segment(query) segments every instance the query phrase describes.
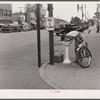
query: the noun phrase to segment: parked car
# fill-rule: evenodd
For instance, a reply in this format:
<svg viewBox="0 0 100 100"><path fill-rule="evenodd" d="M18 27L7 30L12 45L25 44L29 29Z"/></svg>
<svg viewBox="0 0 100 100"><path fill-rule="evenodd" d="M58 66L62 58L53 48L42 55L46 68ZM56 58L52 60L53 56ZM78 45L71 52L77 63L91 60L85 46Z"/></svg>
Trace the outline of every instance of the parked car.
<svg viewBox="0 0 100 100"><path fill-rule="evenodd" d="M29 26L25 25L21 26L23 27L23 31L30 31L30 30Z"/></svg>
<svg viewBox="0 0 100 100"><path fill-rule="evenodd" d="M65 24L57 24L59 25L55 25L54 28L55 33L59 32L59 31L65 27ZM57 35L59 35L58 33Z"/></svg>
<svg viewBox="0 0 100 100"><path fill-rule="evenodd" d="M1 30L4 25L5 24L0 24L0 33L3 31Z"/></svg>
<svg viewBox="0 0 100 100"><path fill-rule="evenodd" d="M22 30L22 26L17 24L16 25L14 24L9 24L9 27L13 29L15 33L16 32L21 32Z"/></svg>
<svg viewBox="0 0 100 100"><path fill-rule="evenodd" d="M1 26L1 32L5 33L9 33L14 32L14 29L11 27L7 26L3 26L2 28Z"/></svg>
<svg viewBox="0 0 100 100"><path fill-rule="evenodd" d="M20 25L18 25L14 27L14 31L17 32L22 32L23 30L22 26Z"/></svg>
<svg viewBox="0 0 100 100"><path fill-rule="evenodd" d="M71 31L76 30L76 29L81 27L82 26L77 26L73 24L65 24L61 26L60 25L58 29L55 29L55 32L57 36L66 34Z"/></svg>

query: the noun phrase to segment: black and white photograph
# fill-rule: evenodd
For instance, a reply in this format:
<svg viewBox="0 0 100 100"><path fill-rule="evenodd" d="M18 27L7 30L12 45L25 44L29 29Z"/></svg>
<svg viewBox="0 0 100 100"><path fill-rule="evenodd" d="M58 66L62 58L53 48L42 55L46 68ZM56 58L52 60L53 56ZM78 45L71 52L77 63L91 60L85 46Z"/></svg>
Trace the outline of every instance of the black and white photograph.
<svg viewBox="0 0 100 100"><path fill-rule="evenodd" d="M87 90L91 91L94 90L100 90L100 32L100 2L94 1L96 2L90 1L80 1L82 2L76 1L72 2L68 1L62 1L64 2L58 1L53 2L45 1L27 1L21 2L23 1L1 2L0 0L0 93L3 94L2 90L27 90L31 90L36 92L38 98L38 93L41 97L43 95L37 92L42 90L49 94L45 96L51 95L55 94L56 96L63 93L65 91L77 91L77 96L79 96L78 93L81 93L80 98L83 94L78 90L85 90L86 92L83 93L84 96L87 91L89 97L92 96ZM67 96L70 98L69 94L64 93L65 98ZM75 97L75 93L73 93L73 97Z"/></svg>

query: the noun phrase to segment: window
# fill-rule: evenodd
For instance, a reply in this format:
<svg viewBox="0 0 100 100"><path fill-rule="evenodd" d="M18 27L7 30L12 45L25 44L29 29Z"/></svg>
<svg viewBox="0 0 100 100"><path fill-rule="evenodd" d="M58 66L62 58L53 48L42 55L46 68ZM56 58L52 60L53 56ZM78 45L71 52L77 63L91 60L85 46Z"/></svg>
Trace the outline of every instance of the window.
<svg viewBox="0 0 100 100"><path fill-rule="evenodd" d="M4 10L4 16L7 16L7 10Z"/></svg>
<svg viewBox="0 0 100 100"><path fill-rule="evenodd" d="M3 9L0 9L0 16L3 16Z"/></svg>
<svg viewBox="0 0 100 100"><path fill-rule="evenodd" d="M11 17L11 11L8 11L8 16Z"/></svg>
<svg viewBox="0 0 100 100"><path fill-rule="evenodd" d="M33 17L31 17L31 20L35 20L35 18Z"/></svg>

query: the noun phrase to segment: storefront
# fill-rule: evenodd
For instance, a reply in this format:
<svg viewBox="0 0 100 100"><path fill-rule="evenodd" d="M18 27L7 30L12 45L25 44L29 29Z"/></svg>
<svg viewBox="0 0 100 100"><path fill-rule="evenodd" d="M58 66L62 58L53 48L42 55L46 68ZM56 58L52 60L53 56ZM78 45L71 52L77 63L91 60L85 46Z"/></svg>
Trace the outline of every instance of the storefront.
<svg viewBox="0 0 100 100"><path fill-rule="evenodd" d="M0 23L8 24L12 23L12 5L10 4L1 4L0 2Z"/></svg>

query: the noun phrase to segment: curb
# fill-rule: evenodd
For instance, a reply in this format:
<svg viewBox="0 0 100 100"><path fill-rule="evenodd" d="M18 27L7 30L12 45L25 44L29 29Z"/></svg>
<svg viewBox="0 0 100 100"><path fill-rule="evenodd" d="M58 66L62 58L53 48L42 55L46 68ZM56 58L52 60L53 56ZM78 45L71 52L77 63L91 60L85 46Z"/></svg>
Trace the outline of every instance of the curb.
<svg viewBox="0 0 100 100"><path fill-rule="evenodd" d="M49 61L45 62L39 69L39 73L44 82L46 82L48 85L54 89L64 89L62 88L61 87L56 85L56 83L52 82L47 76L45 72L45 70L47 66L49 63Z"/></svg>
<svg viewBox="0 0 100 100"><path fill-rule="evenodd" d="M49 63L49 61L47 61L39 68L39 72L40 76L44 82L48 84L48 85L54 89L64 89L61 87L56 85L56 83L52 82L47 76L45 72L45 70ZM57 54L61 53L64 49L64 48L59 51L54 53ZM62 44L61 41L60 44Z"/></svg>

